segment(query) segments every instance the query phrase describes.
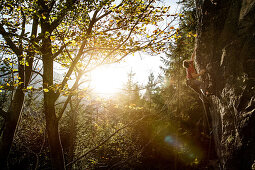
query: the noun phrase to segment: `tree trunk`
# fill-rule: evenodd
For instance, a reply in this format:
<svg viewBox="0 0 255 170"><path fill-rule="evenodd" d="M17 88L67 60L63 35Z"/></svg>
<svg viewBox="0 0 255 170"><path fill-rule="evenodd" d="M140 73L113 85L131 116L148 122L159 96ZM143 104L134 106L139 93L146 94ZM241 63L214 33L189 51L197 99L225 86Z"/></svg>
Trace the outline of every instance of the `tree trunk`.
<svg viewBox="0 0 255 170"><path fill-rule="evenodd" d="M70 122L70 127L69 129L70 133L68 134L70 134L67 140L68 140L67 151L67 155L68 155L67 159L68 163L73 161L74 156L75 144L77 133L77 110L74 109L71 101L70 103L71 108L70 113L70 119L69 124ZM78 101L75 108L78 108L79 106L79 102L81 101ZM66 168L69 170L73 169L72 168L72 165Z"/></svg>
<svg viewBox="0 0 255 170"><path fill-rule="evenodd" d="M57 170L63 170L65 169L63 153L62 146L60 141L58 127L58 123L55 116L54 115L54 111L50 111L49 108L46 112L45 110L46 120L46 126L48 135L48 139L50 148L51 159L52 165L52 169ZM50 106L45 106L48 107Z"/></svg>
<svg viewBox="0 0 255 170"><path fill-rule="evenodd" d="M16 90L10 104L9 108L6 114L6 118L5 118L3 131L0 142L0 164L2 169L7 169L8 158L11 147L15 132L22 109L24 100L24 95L23 88L25 87L23 83L21 83ZM24 68L22 64L19 63L22 59L21 54L22 54L19 50L19 54L17 55L18 59L19 77L21 78L19 82L24 82Z"/></svg>
<svg viewBox="0 0 255 170"><path fill-rule="evenodd" d="M28 51L26 59L30 65L26 66L25 64L26 69L24 71L24 66L19 62L22 61L22 46L20 43L20 49L15 52L15 49L11 49L17 54L18 60L19 77L21 78L20 82L23 82L17 89L15 92L7 113L6 114L6 118L4 123L3 134L0 134L1 137L0 142L0 165L1 165L3 169L7 168L7 161L11 146L13 140L16 127L22 110L24 99L24 93L22 89L27 87L31 78L31 76L35 52L29 52ZM33 19L32 31L31 36L31 41L35 41L34 40L34 36L35 37L37 33L38 23L38 17L35 15ZM32 51L32 42L31 42L30 49L30 51ZM7 40L5 41L8 41L8 37Z"/></svg>
<svg viewBox="0 0 255 170"><path fill-rule="evenodd" d="M51 41L49 37L43 39L43 55L42 53L43 61L43 86L44 88L50 90L44 92L44 112L46 119L46 127L48 135L52 165L53 170L61 170L65 169L64 159L63 155L63 151L60 139L58 126L58 122L55 111L55 107L56 95L53 89L52 90L53 82L53 60L51 48Z"/></svg>
<svg viewBox="0 0 255 170"><path fill-rule="evenodd" d="M8 157L11 147L15 132L15 131L22 108L24 100L24 94L22 90L22 88L20 88L16 90L15 94L8 111L7 113L7 117L6 117L4 126L3 133L1 137L0 144L0 164L2 169L7 169L7 161Z"/></svg>

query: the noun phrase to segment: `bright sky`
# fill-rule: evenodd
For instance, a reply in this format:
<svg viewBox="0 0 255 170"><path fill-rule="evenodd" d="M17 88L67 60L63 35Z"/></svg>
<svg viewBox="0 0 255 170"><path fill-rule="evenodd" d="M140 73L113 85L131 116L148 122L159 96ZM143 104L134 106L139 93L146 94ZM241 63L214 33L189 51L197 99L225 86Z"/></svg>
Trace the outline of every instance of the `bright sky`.
<svg viewBox="0 0 255 170"><path fill-rule="evenodd" d="M127 56L123 62L116 64L108 65L98 68L91 73L91 86L94 90L92 91L102 97L108 97L121 90L123 85L127 80L127 76L131 69L134 74L135 72L134 81L144 85L148 82L148 77L151 72L157 77L160 73L161 74L159 66L163 65L160 60L160 56L163 56L163 54L156 56L151 56L146 54L142 53L135 53L135 55L131 55ZM178 8L176 2L179 0L169 0L165 2L165 5L170 5L171 9L170 10L174 13L176 13Z"/></svg>
<svg viewBox="0 0 255 170"><path fill-rule="evenodd" d="M153 56L142 54L141 55L137 53L133 56L134 55L127 56L125 60L124 61L120 63L103 66L99 68L98 68L91 72L91 87L94 88L94 92L100 96L110 96L117 92L121 90L123 85L127 80L127 76L131 71L135 74L134 78L134 82L137 82L144 85L147 83L149 74L152 72L156 77L160 72L159 66L161 65L160 58L159 56Z"/></svg>

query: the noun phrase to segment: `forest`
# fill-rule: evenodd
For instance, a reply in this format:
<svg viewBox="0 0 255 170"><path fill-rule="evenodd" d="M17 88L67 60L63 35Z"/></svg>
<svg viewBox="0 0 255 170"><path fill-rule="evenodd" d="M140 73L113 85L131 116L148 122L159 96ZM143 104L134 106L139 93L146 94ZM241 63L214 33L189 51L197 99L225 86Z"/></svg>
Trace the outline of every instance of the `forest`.
<svg viewBox="0 0 255 170"><path fill-rule="evenodd" d="M181 0L177 1L151 0L0 0L0 170L27 170L118 169L201 170L242 170L255 169L255 57L255 0L230 0L226 1L214 0ZM91 85L94 71L103 66L119 65L131 56L138 57L140 55L157 57L161 61L160 74L152 73L146 75L146 83L136 80L136 73L131 70L125 74L125 82L119 90L110 96L105 97L94 92L96 88ZM184 67L184 62L194 58L196 77L206 88L206 94L202 88L197 91L187 82L188 72ZM106 74L100 73L98 78L104 80L96 83L103 88L109 79L102 77Z"/></svg>

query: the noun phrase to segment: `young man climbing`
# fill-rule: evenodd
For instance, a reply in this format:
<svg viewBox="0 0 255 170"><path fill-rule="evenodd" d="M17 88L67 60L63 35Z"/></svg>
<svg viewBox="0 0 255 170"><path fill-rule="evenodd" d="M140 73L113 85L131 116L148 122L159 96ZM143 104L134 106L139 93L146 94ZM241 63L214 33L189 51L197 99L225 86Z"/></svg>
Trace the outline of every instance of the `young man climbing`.
<svg viewBox="0 0 255 170"><path fill-rule="evenodd" d="M190 60L184 60L183 63L183 67L186 68L186 76L187 80L186 81L187 85L191 88L196 92L205 96L209 93L206 91L206 87L204 83L202 81L198 80L199 76L203 75L206 71L205 69L202 69L198 74L195 68L194 62L194 58L196 54L196 48L195 48L192 55Z"/></svg>

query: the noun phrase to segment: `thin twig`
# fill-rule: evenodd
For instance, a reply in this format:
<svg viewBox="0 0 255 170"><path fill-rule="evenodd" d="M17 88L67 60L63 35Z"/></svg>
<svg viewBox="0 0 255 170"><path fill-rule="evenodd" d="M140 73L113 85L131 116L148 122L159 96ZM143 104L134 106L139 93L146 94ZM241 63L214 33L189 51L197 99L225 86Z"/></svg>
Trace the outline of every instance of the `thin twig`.
<svg viewBox="0 0 255 170"><path fill-rule="evenodd" d="M108 141L119 132L124 129L139 122L145 118L147 116L143 116L142 118L134 122L131 122L121 128L117 130L107 138L104 140L99 144L93 148L89 150L85 153L80 156L71 162L66 165L66 167L67 167L73 164L79 160L83 158L91 152L95 150L101 146L102 145L103 145Z"/></svg>

